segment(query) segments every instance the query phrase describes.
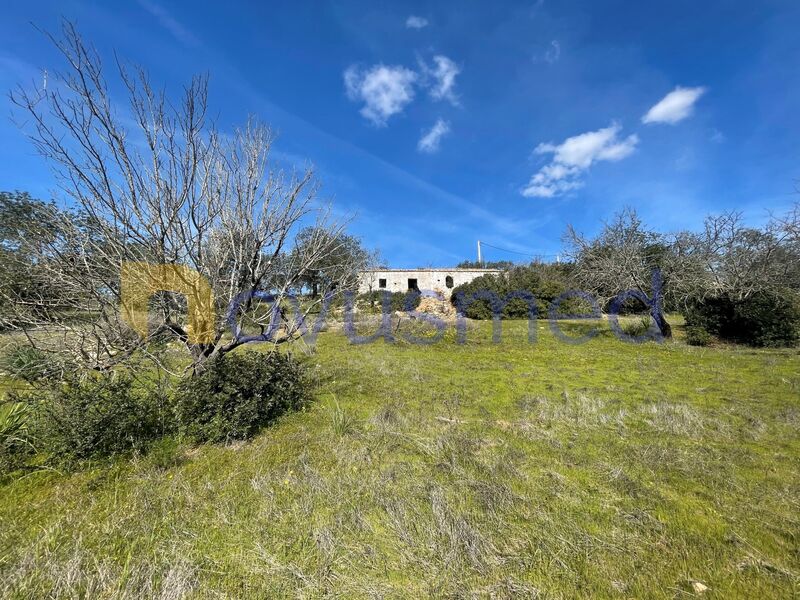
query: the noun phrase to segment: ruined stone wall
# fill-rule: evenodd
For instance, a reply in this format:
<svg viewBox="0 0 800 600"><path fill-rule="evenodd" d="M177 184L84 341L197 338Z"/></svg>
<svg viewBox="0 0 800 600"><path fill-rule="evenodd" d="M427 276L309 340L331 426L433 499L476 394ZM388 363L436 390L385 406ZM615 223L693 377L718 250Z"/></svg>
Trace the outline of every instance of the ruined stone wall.
<svg viewBox="0 0 800 600"><path fill-rule="evenodd" d="M501 271L493 269L389 269L363 272L360 277L359 288L359 293L384 289L393 292L406 292L409 288L409 279L416 279L418 289L422 291L441 291L446 298L450 297L452 288L471 281L479 276L487 274L497 274ZM386 288L381 288L379 284L381 279L386 279ZM452 286L448 287L449 277L452 281Z"/></svg>

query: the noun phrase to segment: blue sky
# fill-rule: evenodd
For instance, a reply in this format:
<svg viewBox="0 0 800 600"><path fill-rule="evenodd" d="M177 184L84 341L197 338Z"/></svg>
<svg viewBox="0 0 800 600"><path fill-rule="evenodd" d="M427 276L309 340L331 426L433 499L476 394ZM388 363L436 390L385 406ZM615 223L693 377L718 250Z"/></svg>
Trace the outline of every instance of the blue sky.
<svg viewBox="0 0 800 600"><path fill-rule="evenodd" d="M475 257L475 240L525 253L550 256L561 252L561 236L568 222L590 235L621 206L635 206L650 225L663 231L698 227L707 213L739 208L753 224L797 201L800 165L800 1L623 2L619 1L441 2L217 3L146 0L114 3L62 2L15 2L5 7L0 29L0 86L5 90L40 80L42 71L62 66L51 46L31 24L56 32L61 17L70 18L110 64L114 54L147 67L154 81L176 94L192 74L208 72L211 79L211 105L222 129L232 128L253 113L279 132L274 157L279 164L316 165L324 197L332 199L340 214L355 214L351 229L395 267L444 266ZM49 171L13 122L10 104L6 99L0 127L0 189L23 189L46 198L54 187ZM525 259L488 248L486 259Z"/></svg>

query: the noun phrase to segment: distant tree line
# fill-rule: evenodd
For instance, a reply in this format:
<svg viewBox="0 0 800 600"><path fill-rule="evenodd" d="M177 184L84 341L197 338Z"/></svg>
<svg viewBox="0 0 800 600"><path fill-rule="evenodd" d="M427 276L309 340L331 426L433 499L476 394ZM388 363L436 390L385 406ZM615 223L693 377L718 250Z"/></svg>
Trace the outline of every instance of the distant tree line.
<svg viewBox="0 0 800 600"><path fill-rule="evenodd" d="M472 269L500 269L507 270L512 268L516 265L514 262L505 260L497 261L484 261L482 262L466 260L457 264L455 268Z"/></svg>
<svg viewBox="0 0 800 600"><path fill-rule="evenodd" d="M546 316L551 303L569 289L582 290L592 295L603 310L623 312L639 309L649 311L661 334L666 337L671 336L671 327L664 316L665 310L685 313L691 338L700 342L711 336L757 345L793 345L800 337L800 202L784 215L772 215L763 227L747 227L738 211L707 217L701 231L666 234L650 229L633 209L625 209L605 224L595 237L586 237L570 226L565 233L569 262L562 264L532 263L528 265L505 266L501 275L488 274L455 288L452 297L454 303L472 298L482 289L502 298L513 292L524 291L535 297L539 316ZM491 300L478 299L462 307L468 317L489 319L492 315ZM502 317L521 318L529 314L528 303L514 298L503 306ZM581 306L581 302L572 297L558 308ZM659 288L660 305L654 306L654 286Z"/></svg>

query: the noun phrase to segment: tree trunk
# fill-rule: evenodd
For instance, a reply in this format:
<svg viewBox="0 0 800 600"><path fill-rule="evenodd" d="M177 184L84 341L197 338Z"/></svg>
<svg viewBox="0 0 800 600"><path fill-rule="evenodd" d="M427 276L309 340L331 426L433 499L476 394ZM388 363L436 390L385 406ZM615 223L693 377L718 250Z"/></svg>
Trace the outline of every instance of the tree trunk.
<svg viewBox="0 0 800 600"><path fill-rule="evenodd" d="M672 332L670 324L666 320L663 314L658 310L653 316L657 326L661 334L665 338L672 338Z"/></svg>

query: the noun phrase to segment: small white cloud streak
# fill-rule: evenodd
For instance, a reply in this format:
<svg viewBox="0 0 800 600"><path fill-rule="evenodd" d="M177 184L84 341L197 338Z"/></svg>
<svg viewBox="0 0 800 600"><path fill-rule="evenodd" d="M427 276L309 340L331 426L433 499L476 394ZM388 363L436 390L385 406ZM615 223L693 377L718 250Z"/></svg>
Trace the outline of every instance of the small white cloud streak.
<svg viewBox="0 0 800 600"><path fill-rule="evenodd" d="M428 19L418 16L412 15L407 18L406 23L406 27L412 29L423 29L429 25Z"/></svg>
<svg viewBox="0 0 800 600"><path fill-rule="evenodd" d="M561 53L560 43L556 40L552 40L551 43L551 47L545 52L544 59L548 64L552 64L558 61Z"/></svg>
<svg viewBox="0 0 800 600"><path fill-rule="evenodd" d="M661 123L674 124L690 116L693 112L695 103L706 91L706 87L700 87L686 88L678 86L656 104L650 108L648 112L642 117L642 122L646 124L651 123Z"/></svg>
<svg viewBox="0 0 800 600"><path fill-rule="evenodd" d="M532 62L537 63L546 63L550 65L555 64L559 60L561 53L561 47L560 42L553 39L543 52L535 54L531 58Z"/></svg>
<svg viewBox="0 0 800 600"><path fill-rule="evenodd" d="M571 137L557 145L550 143L539 144L534 152L538 154L552 154L552 160L532 176L528 184L521 190L522 196L550 198L577 189L583 185L579 176L595 162L602 161L619 161L633 153L639 140L637 135L633 134L623 139L618 138L622 126L613 122L609 127Z"/></svg>
<svg viewBox="0 0 800 600"><path fill-rule="evenodd" d="M380 127L385 126L388 119L395 114L401 113L404 109L414 98L414 86L418 76L414 71L401 66L387 66L380 64L365 70L360 69L354 65L349 67L344 73L345 85L348 97L354 101L363 101L364 105L361 110L361 114L375 125Z"/></svg>
<svg viewBox="0 0 800 600"><path fill-rule="evenodd" d="M169 31L175 38L186 46L194 48L200 45L198 40L189 30L176 20L161 6L149 0L138 0L139 4L155 18L163 28Z"/></svg>
<svg viewBox="0 0 800 600"><path fill-rule="evenodd" d="M440 118L439 118L430 130L421 137L417 145L418 151L429 154L436 153L439 149L441 140L443 136L450 132L450 128L449 123Z"/></svg>
<svg viewBox="0 0 800 600"><path fill-rule="evenodd" d="M447 100L454 105L458 105L458 99L454 90L457 76L462 70L454 61L447 57L442 55L437 55L433 57L434 66L431 67L423 63L422 68L425 74L433 80L430 86L430 94L433 99L438 100Z"/></svg>

